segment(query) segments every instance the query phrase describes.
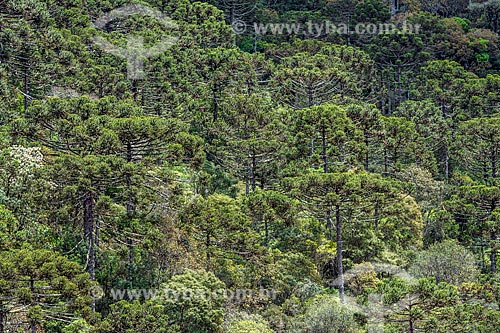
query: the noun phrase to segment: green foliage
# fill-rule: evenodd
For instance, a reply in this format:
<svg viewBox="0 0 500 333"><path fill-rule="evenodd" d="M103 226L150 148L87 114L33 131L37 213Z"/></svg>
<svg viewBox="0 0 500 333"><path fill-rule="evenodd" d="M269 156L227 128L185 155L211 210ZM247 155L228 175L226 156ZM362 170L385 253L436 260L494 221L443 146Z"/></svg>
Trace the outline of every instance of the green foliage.
<svg viewBox="0 0 500 333"><path fill-rule="evenodd" d="M114 19L102 29L95 28L95 20L130 2L119 0L3 0L0 9L0 333L19 331L66 333L110 332L363 332L371 330L371 315L355 313L340 303L357 298L356 307L366 305L382 293L386 332L497 332L500 311L486 304L498 304L498 255L500 248L499 132L500 78L500 1L441 1L324 0L290 1L232 0L148 0L131 2L153 8L174 20L176 28L167 28L156 18L136 13ZM141 81L127 77L128 62L94 44L97 35L122 48L133 35L144 38L146 49L169 35L179 39L169 50L144 61ZM108 295L115 289L169 289L172 297L118 301ZM242 300L225 300L215 297L173 297L185 292L222 293L226 288L256 291ZM416 280L377 271L373 262L389 262L401 268L412 267ZM355 32L358 23L395 25L394 33L368 35ZM259 34L253 23L287 23L282 33ZM341 34L328 31L326 24L345 24L351 33ZM105 297L93 300L88 292L98 281ZM419 33L408 33L407 24L418 25ZM344 272L352 269L363 272L353 278ZM247 30L236 36L233 30L245 24ZM322 33L306 31L314 24ZM288 28L301 28L295 34L287 33Z"/></svg>
<svg viewBox="0 0 500 333"><path fill-rule="evenodd" d="M232 314L229 314L226 319L228 323L225 328L223 332L232 333L258 333L262 332L267 333L273 333L274 331L269 328L269 324L262 317L258 315L253 315L245 313L236 313Z"/></svg>
<svg viewBox="0 0 500 333"><path fill-rule="evenodd" d="M346 333L351 332L356 332L357 326L354 320L354 314L346 307L341 304L336 297L329 295L322 295L311 299L306 305L305 313L299 316L290 324L290 332L318 332L325 333L342 332Z"/></svg>
<svg viewBox="0 0 500 333"><path fill-rule="evenodd" d="M463 163L470 175L475 175L478 180L482 178L486 183L495 183L495 178L497 178L497 161L499 157L499 152L498 148L500 144L500 118L492 117L494 118L480 118L461 123L457 133L458 157Z"/></svg>
<svg viewBox="0 0 500 333"><path fill-rule="evenodd" d="M266 324L261 322L258 322L250 320L242 320L230 326L228 332L233 333L272 333L272 332Z"/></svg>
<svg viewBox="0 0 500 333"><path fill-rule="evenodd" d="M415 276L426 277L434 277L438 283L445 282L452 284L459 285L466 282L476 282L479 274L476 266L473 254L462 246L453 241L445 241L445 242L433 244L429 249L419 254L412 268L412 272Z"/></svg>
<svg viewBox="0 0 500 333"><path fill-rule="evenodd" d="M458 23L461 25L462 29L466 32L469 30L471 23L468 19L463 18L459 17L454 17L453 19Z"/></svg>
<svg viewBox="0 0 500 333"><path fill-rule="evenodd" d="M217 278L213 273L201 271L188 271L183 274L174 276L170 281L162 285L165 295L164 299L160 298L153 301L163 306L170 319L178 328L179 332L185 333L220 332L222 325L224 314L224 310L223 306L224 300L221 296L221 292L225 287L224 283Z"/></svg>
<svg viewBox="0 0 500 333"><path fill-rule="evenodd" d="M66 318L90 320L91 315L89 291L93 284L88 274L82 273L82 269L77 263L70 260L58 253L46 250L12 250L0 252L0 291L4 297L3 301L2 316L11 316L11 312L16 314L15 306L21 306L20 311L30 320L25 326L32 327L67 323Z"/></svg>
<svg viewBox="0 0 500 333"><path fill-rule="evenodd" d="M8 210L4 207L0 207L0 248L2 251L11 248L15 247L16 236L16 232L18 229L18 222L12 212Z"/></svg>
<svg viewBox="0 0 500 333"><path fill-rule="evenodd" d="M361 142L361 133L354 125L344 109L335 105L326 104L317 106L294 112L288 116L291 118L291 131L294 136L292 150L297 155L291 157L296 160L303 156L311 156L305 161L309 167L323 170L324 172L333 171L343 171L350 168L358 166L366 149Z"/></svg>
<svg viewBox="0 0 500 333"><path fill-rule="evenodd" d="M143 330L156 333L179 332L177 326L169 321L169 317L164 306L155 304L151 301L147 301L143 304L138 301L128 302L123 300L111 305L110 312L100 325L102 325L96 330L99 332L137 332Z"/></svg>
<svg viewBox="0 0 500 333"><path fill-rule="evenodd" d="M252 245L253 241L253 236L250 227L250 222L241 209L237 201L224 195L214 194L205 199L201 197L196 197L190 205L186 206L186 210L182 217L184 228L192 235L200 252L205 254L205 265L209 270L213 265L213 260L224 262L222 254L225 253L236 259Z"/></svg>

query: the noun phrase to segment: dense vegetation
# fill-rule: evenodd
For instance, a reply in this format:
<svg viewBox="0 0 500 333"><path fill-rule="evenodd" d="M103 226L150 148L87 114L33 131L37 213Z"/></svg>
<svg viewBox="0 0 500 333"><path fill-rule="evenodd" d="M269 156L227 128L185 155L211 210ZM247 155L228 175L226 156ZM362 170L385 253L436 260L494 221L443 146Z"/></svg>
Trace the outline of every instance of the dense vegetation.
<svg viewBox="0 0 500 333"><path fill-rule="evenodd" d="M160 10L176 23L168 29L154 17L135 15L113 21L100 30L92 22L129 2L118 0L0 0L0 332L97 333L169 333L376 332L483 332L500 331L500 297L498 256L500 241L500 1L438 0L215 0L195 3L188 0L148 0L132 2ZM253 23L326 23L395 23L403 33L404 22L420 26L420 33L366 34L256 34ZM96 35L124 48L129 34L141 35L148 48L169 35L179 38L168 50L145 61L142 80L127 77L127 60L107 52L93 42ZM174 294L204 291L205 296L227 291L255 291L246 297L149 297L143 292L157 289ZM246 32L235 35L232 27L245 21ZM140 293L115 297L118 290Z"/></svg>

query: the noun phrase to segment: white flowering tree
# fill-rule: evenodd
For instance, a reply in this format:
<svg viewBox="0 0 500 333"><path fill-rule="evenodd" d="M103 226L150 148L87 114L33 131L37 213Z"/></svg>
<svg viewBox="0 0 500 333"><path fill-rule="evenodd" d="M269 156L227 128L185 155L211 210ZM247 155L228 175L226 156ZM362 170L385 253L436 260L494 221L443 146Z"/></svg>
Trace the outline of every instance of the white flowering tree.
<svg viewBox="0 0 500 333"><path fill-rule="evenodd" d="M43 160L43 155L40 148L36 147L11 146L2 151L3 166L2 175L3 186L2 186L6 196L15 190L24 189L34 177L34 173L36 169L42 166Z"/></svg>
<svg viewBox="0 0 500 333"><path fill-rule="evenodd" d="M32 193L34 188L39 188L35 185L38 180L36 172L43 164L43 155L41 149L37 147L26 147L14 145L0 151L0 202L13 212L18 213L19 217L28 215L29 206L27 197Z"/></svg>
<svg viewBox="0 0 500 333"><path fill-rule="evenodd" d="M40 229L43 226L34 218L35 214L34 203L37 201L33 198L44 188L41 185L42 180L37 176L37 171L43 164L43 155L41 149L37 147L26 147L14 145L0 151L0 249L10 248L14 246L22 239L26 240L26 235L31 235L30 239L34 241L33 237L37 237L42 234L49 235ZM45 238L43 242L48 241Z"/></svg>

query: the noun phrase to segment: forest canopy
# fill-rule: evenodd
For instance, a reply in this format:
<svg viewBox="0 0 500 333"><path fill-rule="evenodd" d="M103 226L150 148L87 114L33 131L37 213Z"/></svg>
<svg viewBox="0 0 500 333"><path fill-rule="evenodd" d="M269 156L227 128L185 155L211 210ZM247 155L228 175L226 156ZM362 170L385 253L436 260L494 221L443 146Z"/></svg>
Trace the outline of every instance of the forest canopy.
<svg viewBox="0 0 500 333"><path fill-rule="evenodd" d="M0 332L63 333L167 333L489 332L500 331L500 69L500 0L272 0L102 0L0 0Z"/></svg>

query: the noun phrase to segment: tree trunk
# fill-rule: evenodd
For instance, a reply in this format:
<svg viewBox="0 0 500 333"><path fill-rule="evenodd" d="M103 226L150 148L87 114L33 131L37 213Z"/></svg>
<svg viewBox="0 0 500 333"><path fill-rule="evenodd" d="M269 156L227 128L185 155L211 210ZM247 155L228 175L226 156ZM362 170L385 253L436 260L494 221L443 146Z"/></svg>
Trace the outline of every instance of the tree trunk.
<svg viewBox="0 0 500 333"><path fill-rule="evenodd" d="M0 304L0 333L4 333L5 329L4 322L5 324L5 314L3 306L3 304Z"/></svg>
<svg viewBox="0 0 500 333"><path fill-rule="evenodd" d="M312 89L312 87L308 87L308 94L307 92L308 100L308 107L310 107L314 105Z"/></svg>
<svg viewBox="0 0 500 333"><path fill-rule="evenodd" d="M321 132L322 138L322 149L323 167L324 173L327 173L328 171L327 151L326 136L326 129L323 125Z"/></svg>
<svg viewBox="0 0 500 333"><path fill-rule="evenodd" d="M384 159L384 174L387 175L388 173L388 156L387 149L388 148L384 147L384 153L383 151Z"/></svg>
<svg viewBox="0 0 500 333"><path fill-rule="evenodd" d="M386 115L390 115L392 112L392 104L393 106L392 100L393 92L392 79L390 78L388 78L387 83L387 88L388 106Z"/></svg>
<svg viewBox="0 0 500 333"><path fill-rule="evenodd" d="M209 271L210 269L210 263L211 259L210 250L210 245L211 237L210 239L210 234L207 230L206 241L206 250L207 252L206 257L207 261L206 266L206 270Z"/></svg>
<svg viewBox="0 0 500 333"><path fill-rule="evenodd" d="M235 5L234 1L231 1L229 15L229 21L231 26L235 21L236 17L235 10Z"/></svg>
<svg viewBox="0 0 500 333"><path fill-rule="evenodd" d="M345 303L344 289L344 285L343 266L342 262L343 260L343 256L342 252L343 248L342 241L341 224L340 207L336 205L336 228L337 254L338 276L338 282L339 292L341 303Z"/></svg>
<svg viewBox="0 0 500 333"><path fill-rule="evenodd" d="M265 233L265 243L267 248L269 248L269 227L267 219L264 219Z"/></svg>
<svg viewBox="0 0 500 333"><path fill-rule="evenodd" d="M132 85L132 91L133 99L136 103L137 100L138 90L138 85L137 80L133 80Z"/></svg>
<svg viewBox="0 0 500 333"><path fill-rule="evenodd" d="M492 178L497 178L497 155L495 150L494 149L491 153L491 162L492 168L491 175L492 173Z"/></svg>
<svg viewBox="0 0 500 333"><path fill-rule="evenodd" d="M397 12L397 6L396 1L398 0L391 0L391 15L394 16Z"/></svg>
<svg viewBox="0 0 500 333"><path fill-rule="evenodd" d="M396 107L398 107L402 102L402 79L401 66L398 66L397 71L397 77L398 91L397 102L395 106Z"/></svg>
<svg viewBox="0 0 500 333"><path fill-rule="evenodd" d="M128 258L128 270L127 268L128 274L129 285L131 289L133 286L133 277L134 257L134 249L133 240L129 237L127 237Z"/></svg>
<svg viewBox="0 0 500 333"><path fill-rule="evenodd" d="M351 35L350 26L351 16L349 15L347 19L347 45L350 46L351 46Z"/></svg>
<svg viewBox="0 0 500 333"><path fill-rule="evenodd" d="M481 270L484 270L485 268L485 259L484 246L481 240L480 246L481 262Z"/></svg>
<svg viewBox="0 0 500 333"><path fill-rule="evenodd" d="M256 31L256 29L252 29L253 31L253 50L255 54L257 51L257 43L258 45L257 41L258 35ZM254 18L254 22L257 22L257 17L255 14Z"/></svg>
<svg viewBox="0 0 500 333"><path fill-rule="evenodd" d="M252 167L251 172L252 179L251 188L252 188L252 192L254 192L256 188L256 171L257 165L256 161L255 152L253 152L252 155L252 160L251 158L252 164L251 163Z"/></svg>
<svg viewBox="0 0 500 333"><path fill-rule="evenodd" d="M409 333L414 333L415 330L414 325L414 319L415 318L411 317L409 323Z"/></svg>
<svg viewBox="0 0 500 333"><path fill-rule="evenodd" d="M28 99L29 93L29 64L28 64L25 70L24 75L24 112L26 113L29 103Z"/></svg>
<svg viewBox="0 0 500 333"><path fill-rule="evenodd" d="M132 181L130 175L126 175L126 182L128 195L126 204L127 218L131 221L134 215L134 210L132 188ZM133 240L129 237L127 237L128 257L128 277L130 288L134 287L133 286L133 276L134 256L133 252L134 248ZM133 159L133 154L131 142L127 142L127 152L126 158L128 163L131 163Z"/></svg>
<svg viewBox="0 0 500 333"><path fill-rule="evenodd" d="M88 252L89 257L88 262L88 270L91 277L92 281L95 281L95 255L94 238L95 222L95 218L94 214L95 208L94 194L88 191L85 196L84 205L84 223L85 237L89 249Z"/></svg>
<svg viewBox="0 0 500 333"><path fill-rule="evenodd" d="M30 290L33 295L35 291L34 284L34 278L32 277L30 277ZM31 320L30 326L31 324L31 333L36 333L37 329L36 328L36 322L32 321Z"/></svg>
<svg viewBox="0 0 500 333"><path fill-rule="evenodd" d="M328 240L332 240L333 239L332 230L332 226L331 211L329 210L327 210L326 215L327 225L326 223L328 233L327 236Z"/></svg>
<svg viewBox="0 0 500 333"><path fill-rule="evenodd" d="M497 269L497 244L498 238L496 234L496 233L493 232L491 235L491 252L490 256L491 266L491 273L494 274L496 273Z"/></svg>
<svg viewBox="0 0 500 333"><path fill-rule="evenodd" d="M219 86L215 85L212 91L213 97L212 95L213 101L213 120L214 122L217 121L218 117L219 109L218 94L218 87Z"/></svg>
<svg viewBox="0 0 500 333"><path fill-rule="evenodd" d="M248 195L249 195L250 191L250 177L251 179L250 172L250 167L249 164L246 168L245 177L245 194Z"/></svg>
<svg viewBox="0 0 500 333"><path fill-rule="evenodd" d="M444 147L444 172L445 180L448 181L449 179L449 154L448 147L446 144Z"/></svg>
<svg viewBox="0 0 500 333"><path fill-rule="evenodd" d="M368 171L369 171L369 139L367 134L365 134L364 137L366 147L365 162L365 170Z"/></svg>

